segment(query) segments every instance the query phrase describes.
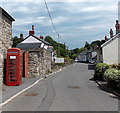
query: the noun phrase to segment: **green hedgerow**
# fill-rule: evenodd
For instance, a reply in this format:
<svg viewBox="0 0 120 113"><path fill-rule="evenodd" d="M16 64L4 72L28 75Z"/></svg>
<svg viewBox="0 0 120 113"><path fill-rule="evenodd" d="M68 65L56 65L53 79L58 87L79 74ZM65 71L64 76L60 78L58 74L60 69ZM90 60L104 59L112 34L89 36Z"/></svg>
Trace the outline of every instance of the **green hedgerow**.
<svg viewBox="0 0 120 113"><path fill-rule="evenodd" d="M107 69L104 74L104 79L107 80L113 80L117 82L120 82L120 70L113 68L109 69Z"/></svg>
<svg viewBox="0 0 120 113"><path fill-rule="evenodd" d="M106 82L107 80L107 84L112 87L116 87L120 88L120 70L113 68L109 69L107 69L104 74L104 78Z"/></svg>
<svg viewBox="0 0 120 113"><path fill-rule="evenodd" d="M95 80L104 80L103 77L104 73L109 67L109 65L105 63L98 63L95 68L94 77Z"/></svg>

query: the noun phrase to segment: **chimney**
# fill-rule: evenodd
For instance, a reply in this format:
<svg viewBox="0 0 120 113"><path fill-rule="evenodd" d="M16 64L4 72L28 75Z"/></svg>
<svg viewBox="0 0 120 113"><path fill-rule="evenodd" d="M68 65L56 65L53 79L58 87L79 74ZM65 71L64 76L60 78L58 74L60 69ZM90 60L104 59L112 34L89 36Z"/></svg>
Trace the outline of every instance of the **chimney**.
<svg viewBox="0 0 120 113"><path fill-rule="evenodd" d="M20 37L22 40L23 38L23 34L21 32Z"/></svg>
<svg viewBox="0 0 120 113"><path fill-rule="evenodd" d="M34 25L32 25L32 31L34 31Z"/></svg>
<svg viewBox="0 0 120 113"><path fill-rule="evenodd" d="M43 40L45 38L43 36L39 36L41 37L39 38Z"/></svg>
<svg viewBox="0 0 120 113"><path fill-rule="evenodd" d="M120 21L116 20L115 29L116 27L116 33L117 35L120 31L120 27L119 22Z"/></svg>
<svg viewBox="0 0 120 113"><path fill-rule="evenodd" d="M109 34L110 32L110 38L114 37L113 36L113 30L111 28Z"/></svg>
<svg viewBox="0 0 120 113"><path fill-rule="evenodd" d="M108 41L108 39L106 35L104 39L106 41L104 42Z"/></svg>
<svg viewBox="0 0 120 113"><path fill-rule="evenodd" d="M29 31L29 35L32 34L30 35L34 35L34 25L32 25L32 30Z"/></svg>

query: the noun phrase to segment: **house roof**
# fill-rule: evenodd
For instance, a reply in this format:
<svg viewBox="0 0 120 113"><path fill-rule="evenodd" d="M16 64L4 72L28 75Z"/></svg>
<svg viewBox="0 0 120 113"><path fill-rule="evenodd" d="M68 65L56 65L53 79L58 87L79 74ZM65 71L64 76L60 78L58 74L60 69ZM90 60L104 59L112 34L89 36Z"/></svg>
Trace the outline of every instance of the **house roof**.
<svg viewBox="0 0 120 113"><path fill-rule="evenodd" d="M40 48L41 47L41 43L19 43L19 45L18 43L16 47L22 49L29 49Z"/></svg>
<svg viewBox="0 0 120 113"><path fill-rule="evenodd" d="M85 50L78 55L86 55L88 53L92 52L94 50L91 49L89 50Z"/></svg>
<svg viewBox="0 0 120 113"><path fill-rule="evenodd" d="M30 35L26 37L23 41L30 37L31 36L45 44L49 46L53 46L51 44L46 41L35 36L31 34L28 34Z"/></svg>
<svg viewBox="0 0 120 113"><path fill-rule="evenodd" d="M102 45L100 46L102 47L106 46L108 44L112 41L117 38L120 38L120 33L119 33L115 35L110 39Z"/></svg>
<svg viewBox="0 0 120 113"><path fill-rule="evenodd" d="M8 14L1 6L0 9L0 10L9 20L14 21L16 20Z"/></svg>

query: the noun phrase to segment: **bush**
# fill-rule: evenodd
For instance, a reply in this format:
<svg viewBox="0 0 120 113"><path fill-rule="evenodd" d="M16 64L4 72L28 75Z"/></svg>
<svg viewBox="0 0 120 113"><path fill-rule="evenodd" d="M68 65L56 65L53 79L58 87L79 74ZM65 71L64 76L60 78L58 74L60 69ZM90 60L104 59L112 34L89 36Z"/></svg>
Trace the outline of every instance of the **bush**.
<svg viewBox="0 0 120 113"><path fill-rule="evenodd" d="M105 71L109 68L109 65L105 63L98 63L95 68L94 79L97 80L104 80L103 76Z"/></svg>
<svg viewBox="0 0 120 113"><path fill-rule="evenodd" d="M113 68L109 69L107 69L104 74L104 78L106 82L107 80L108 85L113 86L111 87L116 87L120 85L120 70Z"/></svg>
<svg viewBox="0 0 120 113"><path fill-rule="evenodd" d="M64 67L65 64L63 63L56 63L56 65Z"/></svg>
<svg viewBox="0 0 120 113"><path fill-rule="evenodd" d="M116 65L118 64L113 64L109 66L112 68L114 68L120 70L120 64Z"/></svg>

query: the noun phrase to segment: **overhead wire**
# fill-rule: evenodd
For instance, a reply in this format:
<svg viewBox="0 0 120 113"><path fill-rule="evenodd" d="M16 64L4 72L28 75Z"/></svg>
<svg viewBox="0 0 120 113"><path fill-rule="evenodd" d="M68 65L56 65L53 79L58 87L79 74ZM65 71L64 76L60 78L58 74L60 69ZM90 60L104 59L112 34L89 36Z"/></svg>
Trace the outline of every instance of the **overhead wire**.
<svg viewBox="0 0 120 113"><path fill-rule="evenodd" d="M58 51L60 54L60 47L59 42L61 38L63 40L60 35L57 31L53 21L52 17L50 13L50 11L47 4L46 0L44 0L45 5L49 16L54 30L56 33L58 37ZM65 41L63 41L64 43L65 45Z"/></svg>

